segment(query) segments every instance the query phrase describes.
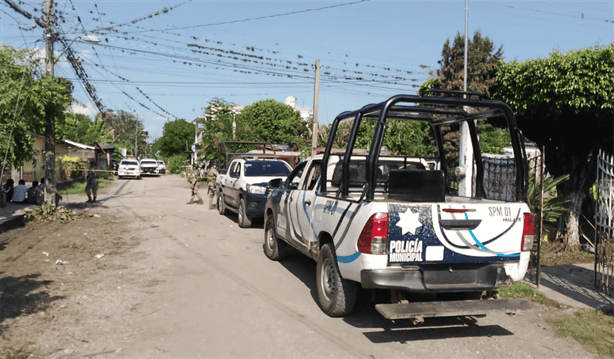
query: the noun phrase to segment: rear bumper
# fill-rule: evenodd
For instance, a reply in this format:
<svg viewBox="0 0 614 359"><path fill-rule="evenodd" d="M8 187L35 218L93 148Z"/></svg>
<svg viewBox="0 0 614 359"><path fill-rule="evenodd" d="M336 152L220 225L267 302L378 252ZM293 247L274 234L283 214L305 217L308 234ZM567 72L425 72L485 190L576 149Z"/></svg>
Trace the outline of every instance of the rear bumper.
<svg viewBox="0 0 614 359"><path fill-rule="evenodd" d="M428 292L433 293L456 292L465 292L489 290L494 290L508 279L503 264L465 264L463 265L441 265L417 266L367 270L361 270L361 283L363 288L380 289L394 289L412 292Z"/></svg>

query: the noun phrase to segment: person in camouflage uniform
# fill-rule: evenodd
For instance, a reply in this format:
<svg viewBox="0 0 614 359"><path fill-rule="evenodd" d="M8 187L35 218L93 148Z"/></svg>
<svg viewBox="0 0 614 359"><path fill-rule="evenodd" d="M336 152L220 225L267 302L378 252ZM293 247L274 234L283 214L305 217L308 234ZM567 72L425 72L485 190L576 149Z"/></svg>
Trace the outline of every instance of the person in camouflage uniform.
<svg viewBox="0 0 614 359"><path fill-rule="evenodd" d="M216 198L216 180L219 173L216 164L210 166L207 172L208 187L209 205L210 209L214 208L217 203Z"/></svg>
<svg viewBox="0 0 614 359"><path fill-rule="evenodd" d="M86 178L86 183L85 192L88 198L88 203L92 203L96 201L97 195L98 185L98 181L95 174L93 170L90 170ZM92 197L93 194L93 199Z"/></svg>
<svg viewBox="0 0 614 359"><path fill-rule="evenodd" d="M201 176L196 168L192 168L192 171L186 174L187 179L190 184L192 193L191 197L188 203L186 204L193 204L194 199L195 195L199 199L198 204L203 206L204 202L202 198L198 192L199 190Z"/></svg>

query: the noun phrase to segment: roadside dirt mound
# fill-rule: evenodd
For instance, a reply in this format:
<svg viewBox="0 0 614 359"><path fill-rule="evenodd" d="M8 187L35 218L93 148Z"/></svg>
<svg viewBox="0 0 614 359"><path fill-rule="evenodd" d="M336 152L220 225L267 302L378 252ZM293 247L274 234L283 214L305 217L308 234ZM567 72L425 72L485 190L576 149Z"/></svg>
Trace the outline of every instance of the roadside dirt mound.
<svg viewBox="0 0 614 359"><path fill-rule="evenodd" d="M66 211L73 214L56 216L55 221L44 220L39 216L29 221L25 227L0 234L0 335L0 358L57 357L73 354L75 345L83 347L89 344L88 338L98 330L114 333L113 326L117 326L116 332L126 332L113 317L119 302L128 299L109 288L121 287L125 282L121 270L127 268L123 263L127 252L139 243L139 239L133 236L125 229L128 224L126 218L121 218L101 209L94 207L85 210ZM91 353L96 354L104 353L105 348L91 348ZM66 328L80 328L84 331L67 332Z"/></svg>

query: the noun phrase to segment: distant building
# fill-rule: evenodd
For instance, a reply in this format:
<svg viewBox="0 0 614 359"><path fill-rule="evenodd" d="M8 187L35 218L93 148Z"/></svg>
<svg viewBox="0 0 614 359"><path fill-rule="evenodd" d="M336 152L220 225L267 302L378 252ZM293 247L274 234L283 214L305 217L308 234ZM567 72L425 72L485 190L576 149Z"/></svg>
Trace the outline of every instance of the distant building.
<svg viewBox="0 0 614 359"><path fill-rule="evenodd" d="M313 118L313 109L307 108L298 108L296 107L296 103L297 99L292 96L288 96L283 103L293 108L294 110L299 112L300 114L301 119L306 122Z"/></svg>

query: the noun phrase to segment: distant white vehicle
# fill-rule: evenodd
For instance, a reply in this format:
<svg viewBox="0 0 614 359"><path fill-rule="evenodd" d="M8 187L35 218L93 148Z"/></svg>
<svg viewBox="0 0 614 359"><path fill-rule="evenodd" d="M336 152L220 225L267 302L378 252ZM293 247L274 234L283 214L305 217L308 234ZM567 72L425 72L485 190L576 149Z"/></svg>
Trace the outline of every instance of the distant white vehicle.
<svg viewBox="0 0 614 359"><path fill-rule="evenodd" d="M148 158L144 159L141 159L140 164L140 170L142 175L151 175L158 174L157 170L159 165L158 166L158 162L154 159Z"/></svg>
<svg viewBox="0 0 614 359"><path fill-rule="evenodd" d="M165 162L161 160L159 160L157 161L158 165L157 169L156 171L161 174L165 174L166 170Z"/></svg>
<svg viewBox="0 0 614 359"><path fill-rule="evenodd" d="M127 177L131 177L136 179L140 178L141 174L139 161L134 158L123 158L118 167L118 178L121 179Z"/></svg>

